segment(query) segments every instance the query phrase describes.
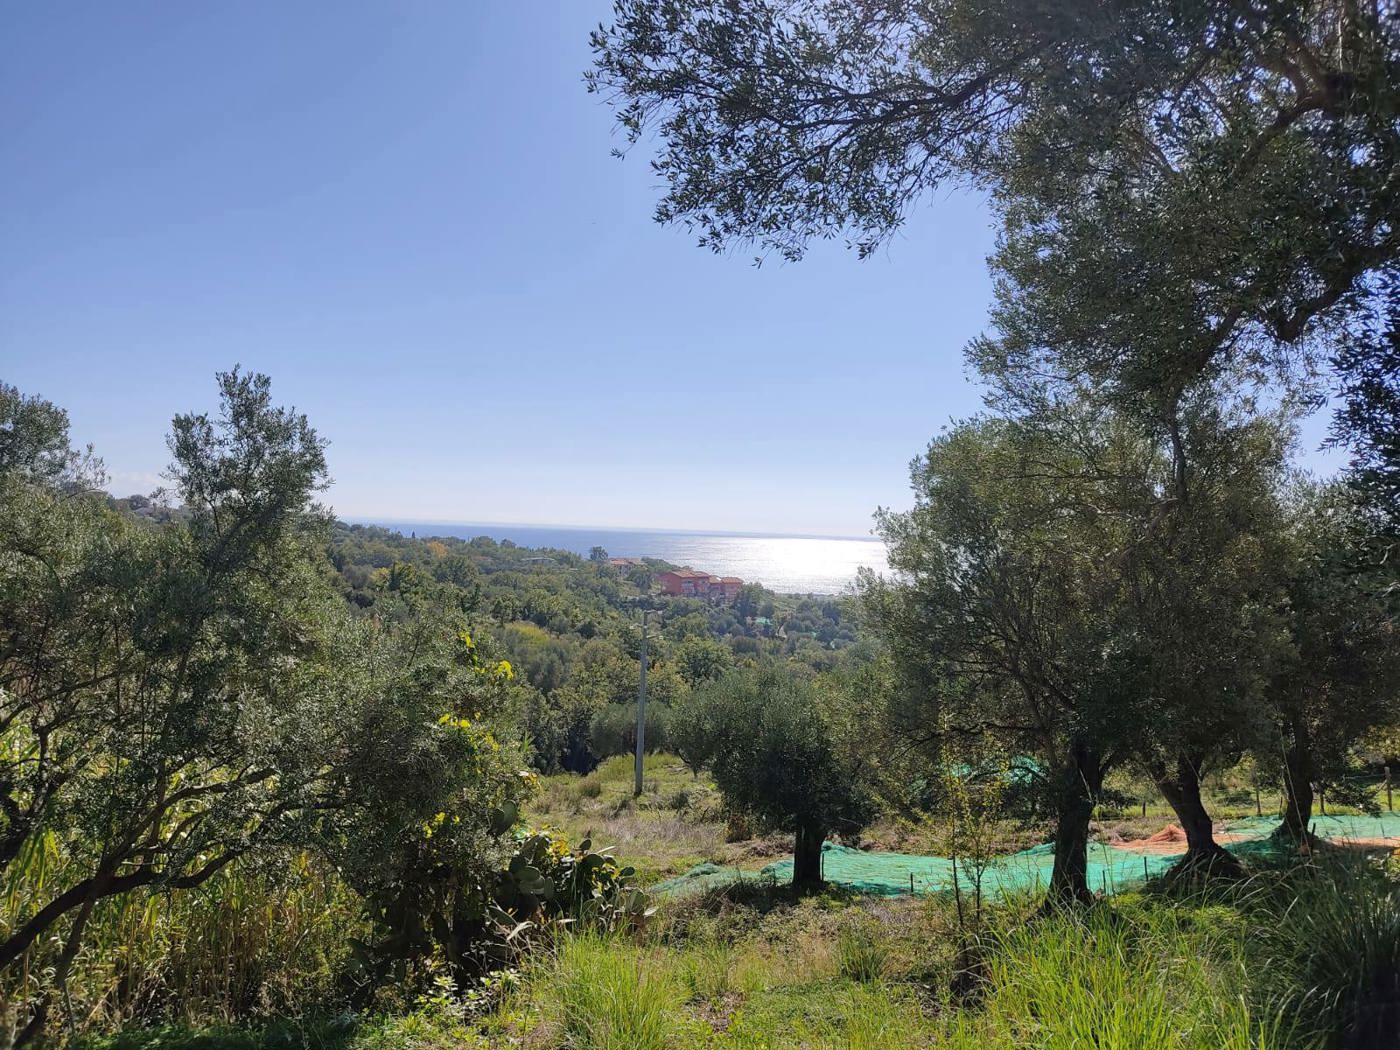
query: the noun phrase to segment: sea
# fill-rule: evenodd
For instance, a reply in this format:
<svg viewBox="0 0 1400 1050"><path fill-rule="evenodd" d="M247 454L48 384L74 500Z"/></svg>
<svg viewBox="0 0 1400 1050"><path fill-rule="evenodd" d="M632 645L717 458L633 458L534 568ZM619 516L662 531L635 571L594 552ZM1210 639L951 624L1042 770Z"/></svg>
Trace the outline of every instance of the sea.
<svg viewBox="0 0 1400 1050"><path fill-rule="evenodd" d="M783 594L839 595L852 590L859 567L869 567L880 573L887 570L884 543L874 538L829 537L553 526L392 521L368 519L346 519L352 523L378 525L417 537L450 536L468 539L483 536L525 547L562 549L586 556L593 547L602 546L611 557L651 557L717 575L736 576Z"/></svg>

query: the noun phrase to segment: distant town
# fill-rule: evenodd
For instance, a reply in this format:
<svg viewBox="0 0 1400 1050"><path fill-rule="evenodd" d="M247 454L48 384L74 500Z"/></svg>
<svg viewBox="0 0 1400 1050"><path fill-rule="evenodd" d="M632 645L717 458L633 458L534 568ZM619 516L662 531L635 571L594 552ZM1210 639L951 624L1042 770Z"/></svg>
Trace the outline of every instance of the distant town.
<svg viewBox="0 0 1400 1050"><path fill-rule="evenodd" d="M687 567L659 573L655 578L662 590L669 595L707 599L718 604L731 604L735 601L744 582L741 578L730 576L721 577ZM644 565L643 560L636 558L615 557L609 559L609 564L623 571Z"/></svg>

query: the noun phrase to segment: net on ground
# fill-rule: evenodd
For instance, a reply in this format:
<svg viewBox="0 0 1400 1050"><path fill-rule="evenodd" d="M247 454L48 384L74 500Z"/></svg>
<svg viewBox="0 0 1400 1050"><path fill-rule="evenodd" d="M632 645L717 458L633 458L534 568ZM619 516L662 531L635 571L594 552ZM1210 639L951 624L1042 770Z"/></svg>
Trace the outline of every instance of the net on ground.
<svg viewBox="0 0 1400 1050"><path fill-rule="evenodd" d="M828 882L867 894L887 896L948 892L954 890L954 866L949 858L865 851L828 843L823 847L823 876ZM1109 895L1169 870L1185 849L1184 839L1178 849L1143 849L1130 842L1120 844L1092 843L1089 850L1088 881L1092 889ZM1053 844L1048 843L996 859L983 876L982 893L993 896L1031 891L1048 885L1053 867ZM1317 816L1312 823L1313 832L1326 840L1376 846L1400 846L1400 814L1388 813L1377 816ZM746 879L786 882L791 880L793 863L790 859L776 862L756 872L703 864L652 888L660 894L693 892ZM1278 825L1276 818L1250 818L1228 823L1224 837L1234 849L1260 849ZM971 892L970 868L958 864L958 887Z"/></svg>

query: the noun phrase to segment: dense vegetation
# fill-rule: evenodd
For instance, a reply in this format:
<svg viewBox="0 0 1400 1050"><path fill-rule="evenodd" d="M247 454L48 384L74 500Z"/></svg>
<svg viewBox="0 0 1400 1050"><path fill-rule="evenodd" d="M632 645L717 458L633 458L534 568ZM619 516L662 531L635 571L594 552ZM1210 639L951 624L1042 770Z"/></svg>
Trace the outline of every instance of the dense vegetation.
<svg viewBox="0 0 1400 1050"><path fill-rule="evenodd" d="M380 603L415 594L434 595L480 625L478 633L506 658L516 673L510 691L531 743L531 761L538 770L588 772L600 758L630 750L634 746L641 608L651 614L648 672L649 717L646 738L653 749L665 748L670 711L696 687L736 667L779 662L801 673L829 671L857 638L851 598L776 595L755 584L746 584L733 604L666 595L653 588L653 575L671 566L657 560L624 572L609 564L606 557L583 557L567 551L523 548L489 539L409 538L379 527L336 524L330 533L329 558L340 574L346 600L372 615Z"/></svg>
<svg viewBox="0 0 1400 1050"><path fill-rule="evenodd" d="M1172 456L1095 398L1059 404L1055 419L985 418L950 429L914 467L915 509L882 519L897 577L863 579L859 597L779 597L750 586L732 606L657 596L645 571L487 540L423 539L334 522L313 501L326 476L321 440L302 415L273 406L268 379L234 372L219 376L220 412L174 417L169 492L118 501L100 492L100 462L69 448L62 410L7 387L3 578L4 906L0 927L7 1024L19 1043L140 1023L295 1018L324 1038L337 1011L358 1012L344 1038L389 1038L405 1008L440 1039L492 1038L537 1027L653 1026L663 1039L700 1038L683 1018L691 952L714 953L721 983L765 910L805 925L808 906L770 886L746 904L717 891L658 920L640 884L726 854L741 868L793 849L795 890L821 893L823 841L876 836L958 857L976 908L920 912L923 933L892 933L888 916L839 897L836 977L859 984L957 914L958 949L906 965L937 994L1005 996L1061 935L1114 947L1114 928L1068 914L1029 941L1014 918L1029 902L982 900L982 876L1006 841L1054 840L1051 900L1092 902L1084 868L1095 817L1158 789L1189 835L1180 871L1240 875L1239 862L1214 840L1206 783L1281 790L1280 837L1306 843L1316 787L1341 804L1375 808L1374 775L1396 726L1400 657L1363 506L1345 486L1320 487L1287 471L1287 418L1226 411L1206 396L1191 432L1197 496L1188 518L1163 513ZM1284 1038L1258 996L1285 995L1288 1031L1311 1031L1290 991L1253 987L1242 945L1210 948L1197 981L1237 980L1243 1012L1202 1015L1202 1033L1246 1046ZM685 761L658 756L640 800L590 770L633 747L641 607L650 612L648 741ZM890 1022L910 1038L981 1039L997 1016L928 1027L919 998L874 1002L857 990L835 1032ZM1327 866L1342 924L1394 922L1394 892L1382 875L1338 858ZM1381 945L1330 1007L1346 1026L1390 987L1393 961ZM616 980L658 996L655 1018L586 1016ZM1141 937L1194 937L1149 896ZM1223 922L1255 922L1254 896L1225 886ZM1282 909L1285 869L1246 883ZM746 997L784 980L754 964ZM593 851L600 831L625 859Z"/></svg>
<svg viewBox="0 0 1400 1050"><path fill-rule="evenodd" d="M688 224L716 251L747 242L796 262L812 240L843 234L868 255L931 189L955 179L990 193L999 229L992 327L968 349L988 410L945 429L912 465L912 508L878 515L893 570L836 599L777 595L750 584L731 605L656 595L653 562L618 570L607 558L342 525L314 501L328 483L323 441L303 415L274 405L266 376L220 374L218 412L174 416L167 492L113 500L94 454L71 449L61 407L0 384L0 1024L13 1043L317 1045L1274 1047L1389 1046L1400 1043L1400 888L1384 842L1346 849L1313 836L1315 813L1389 806L1381 770L1400 767L1400 588L1396 341L1400 304L1400 18L1393 2L998 3L822 0L620 0L594 36L589 86L613 102L633 143L656 143L662 220ZM824 843L830 838L949 857L952 891L874 901L823 885ZM1114 899L1088 879L1091 842L1149 832L1170 815L1185 843L1168 873ZM1299 418L1322 394L1327 372L1350 469L1323 483L1291 467ZM643 887L698 865L750 870L791 851L792 885L737 878L686 898L652 899ZM1043 893L992 892L998 857L1048 840L1054 867ZM1217 817L1265 810L1278 816L1272 838L1245 851L1220 838ZM645 790L628 790L641 660L649 688Z"/></svg>

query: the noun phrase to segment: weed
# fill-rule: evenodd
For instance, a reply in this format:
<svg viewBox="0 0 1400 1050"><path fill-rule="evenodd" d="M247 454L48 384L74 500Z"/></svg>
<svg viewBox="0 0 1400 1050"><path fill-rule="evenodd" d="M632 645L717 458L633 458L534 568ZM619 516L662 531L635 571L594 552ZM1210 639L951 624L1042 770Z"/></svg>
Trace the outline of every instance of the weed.
<svg viewBox="0 0 1400 1050"><path fill-rule="evenodd" d="M884 975L889 951L882 940L880 928L869 920L847 923L837 934L836 953L838 972L847 979L862 983L876 982Z"/></svg>
<svg viewBox="0 0 1400 1050"><path fill-rule="evenodd" d="M725 997L735 991L734 976L735 952L733 946L722 941L699 946L687 953L682 973L682 979L691 1000L711 1000Z"/></svg>
<svg viewBox="0 0 1400 1050"><path fill-rule="evenodd" d="M682 1001L682 991L669 972L651 964L628 943L587 935L566 939L559 948L550 986L559 1010L560 1026L574 1050L666 1050L674 1032Z"/></svg>

